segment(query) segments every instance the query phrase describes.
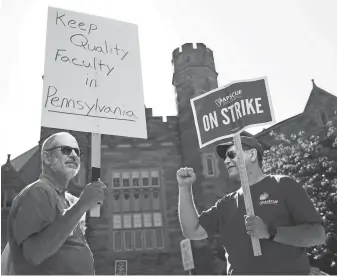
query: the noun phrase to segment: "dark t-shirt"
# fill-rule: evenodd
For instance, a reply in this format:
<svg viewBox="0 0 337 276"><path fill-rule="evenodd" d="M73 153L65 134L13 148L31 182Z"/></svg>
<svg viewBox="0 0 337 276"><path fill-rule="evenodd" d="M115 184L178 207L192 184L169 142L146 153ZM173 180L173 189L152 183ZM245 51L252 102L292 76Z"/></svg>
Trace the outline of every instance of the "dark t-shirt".
<svg viewBox="0 0 337 276"><path fill-rule="evenodd" d="M62 215L67 208L76 202L77 198L68 193L59 194L46 177L42 176L38 181L26 187L15 199L11 208L8 221L8 237L10 248L10 256L14 274L46 275L47 274L61 275L68 274L81 274L90 275L94 274L94 265L93 256L81 230L80 223L76 226L59 250L53 255L45 260L39 265L35 266L30 263L23 257L22 250L22 243L30 236L40 232L54 221L57 217ZM38 247L33 250L39 250Z"/></svg>
<svg viewBox="0 0 337 276"><path fill-rule="evenodd" d="M262 256L254 256L251 241L251 236L247 234L245 224L244 216L246 213L242 188L225 196L221 199L212 207L208 210L201 213L199 218L200 224L206 231L209 237L213 237L214 233L219 232L221 236L222 242L227 252L228 274L309 274L309 262L308 257L304 248L286 245L265 239L260 239L260 243L262 252ZM279 226L292 226L307 223L321 223L322 220L314 207L305 190L296 181L289 177L283 176L275 176L269 175L259 182L250 187L251 194L255 215L261 217L264 222L268 225Z"/></svg>

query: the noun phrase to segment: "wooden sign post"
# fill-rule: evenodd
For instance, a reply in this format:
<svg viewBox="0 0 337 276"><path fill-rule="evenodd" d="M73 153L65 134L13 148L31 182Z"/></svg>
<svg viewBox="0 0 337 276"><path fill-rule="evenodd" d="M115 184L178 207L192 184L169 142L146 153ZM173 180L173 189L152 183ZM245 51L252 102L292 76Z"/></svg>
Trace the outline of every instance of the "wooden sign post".
<svg viewBox="0 0 337 276"><path fill-rule="evenodd" d="M233 138L235 147L236 147L237 158L238 162L241 184L243 191L245 206L247 215L250 216L254 216L254 210L252 201L251 197L250 188L249 182L244 159L243 156L243 152L240 134L236 134ZM254 254L254 256L258 256L262 255L259 239L255 238L256 237L251 236L252 245Z"/></svg>
<svg viewBox="0 0 337 276"><path fill-rule="evenodd" d="M267 77L250 80L244 80L233 82L223 87L218 88L191 99L191 103L200 149L215 142L227 138L233 138L237 153L241 184L243 191L245 206L247 215L254 216L254 210L250 191L250 187L243 155L240 133L252 126L260 126L275 122L268 85ZM251 237L254 256L258 256L262 254L260 246L259 239Z"/></svg>
<svg viewBox="0 0 337 276"><path fill-rule="evenodd" d="M96 181L100 179L101 158L101 134L97 133L92 133L91 138L91 180L92 182ZM98 203L98 205L92 209L90 211L90 217L99 217L100 215L100 209L101 203Z"/></svg>

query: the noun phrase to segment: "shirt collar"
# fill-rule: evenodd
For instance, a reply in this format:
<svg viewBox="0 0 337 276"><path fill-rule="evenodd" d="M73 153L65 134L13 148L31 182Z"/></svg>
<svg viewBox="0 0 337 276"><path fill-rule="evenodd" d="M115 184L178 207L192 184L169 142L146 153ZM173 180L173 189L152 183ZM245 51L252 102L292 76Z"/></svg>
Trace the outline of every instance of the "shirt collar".
<svg viewBox="0 0 337 276"><path fill-rule="evenodd" d="M56 191L60 194L64 194L66 190L66 187L63 187L62 189L62 184L54 177L50 174L45 172L46 173L41 173L40 178L41 180L45 180L46 181L52 186L53 186Z"/></svg>

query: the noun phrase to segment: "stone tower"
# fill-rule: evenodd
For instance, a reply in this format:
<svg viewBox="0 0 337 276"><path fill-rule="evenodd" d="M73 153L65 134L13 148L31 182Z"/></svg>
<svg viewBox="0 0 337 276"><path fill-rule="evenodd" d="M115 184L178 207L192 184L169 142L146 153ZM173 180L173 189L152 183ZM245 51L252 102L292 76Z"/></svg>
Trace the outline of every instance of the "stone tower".
<svg viewBox="0 0 337 276"><path fill-rule="evenodd" d="M228 174L223 164L223 160L220 160L217 156L215 150L216 143L205 147L201 149L199 147L193 115L190 102L190 99L209 91L218 88L217 73L215 67L213 52L202 43L197 43L195 48L192 43L183 44L180 51L179 47L173 51L173 57L172 61L174 69L173 80L173 84L175 87L176 97L176 101L178 112L178 128L181 141L181 146L182 162L183 166L191 166L197 174L197 180L193 187L194 196L197 207L200 210L207 208L214 204L215 200L222 197L225 194L233 191L238 188L236 184L228 178ZM213 177L208 174L208 162L213 162Z"/></svg>
<svg viewBox="0 0 337 276"><path fill-rule="evenodd" d="M194 196L196 203L198 209L203 209L209 200L205 198L204 187L207 176L204 174L205 168L204 160L207 153L214 154L214 150L210 147L200 149L199 146L190 101L190 99L209 91L218 87L217 74L214 63L213 52L201 43L197 43L195 48L191 42L182 45L181 50L178 48L173 51L173 57L172 61L174 69L173 82L176 94L176 101L178 112L178 126L180 134L181 144L182 163L184 167L187 166L193 168L197 175L197 180L193 187Z"/></svg>

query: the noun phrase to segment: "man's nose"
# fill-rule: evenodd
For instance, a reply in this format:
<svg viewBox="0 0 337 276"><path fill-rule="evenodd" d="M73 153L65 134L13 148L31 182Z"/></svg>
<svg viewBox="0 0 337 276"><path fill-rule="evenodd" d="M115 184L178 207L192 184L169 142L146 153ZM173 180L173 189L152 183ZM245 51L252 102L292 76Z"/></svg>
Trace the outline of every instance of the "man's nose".
<svg viewBox="0 0 337 276"><path fill-rule="evenodd" d="M226 159L225 157L224 162L227 166L231 161L231 160L226 154Z"/></svg>
<svg viewBox="0 0 337 276"><path fill-rule="evenodd" d="M226 159L224 161L225 166L229 167L227 166L230 164L230 160L229 162L228 157L226 157Z"/></svg>

